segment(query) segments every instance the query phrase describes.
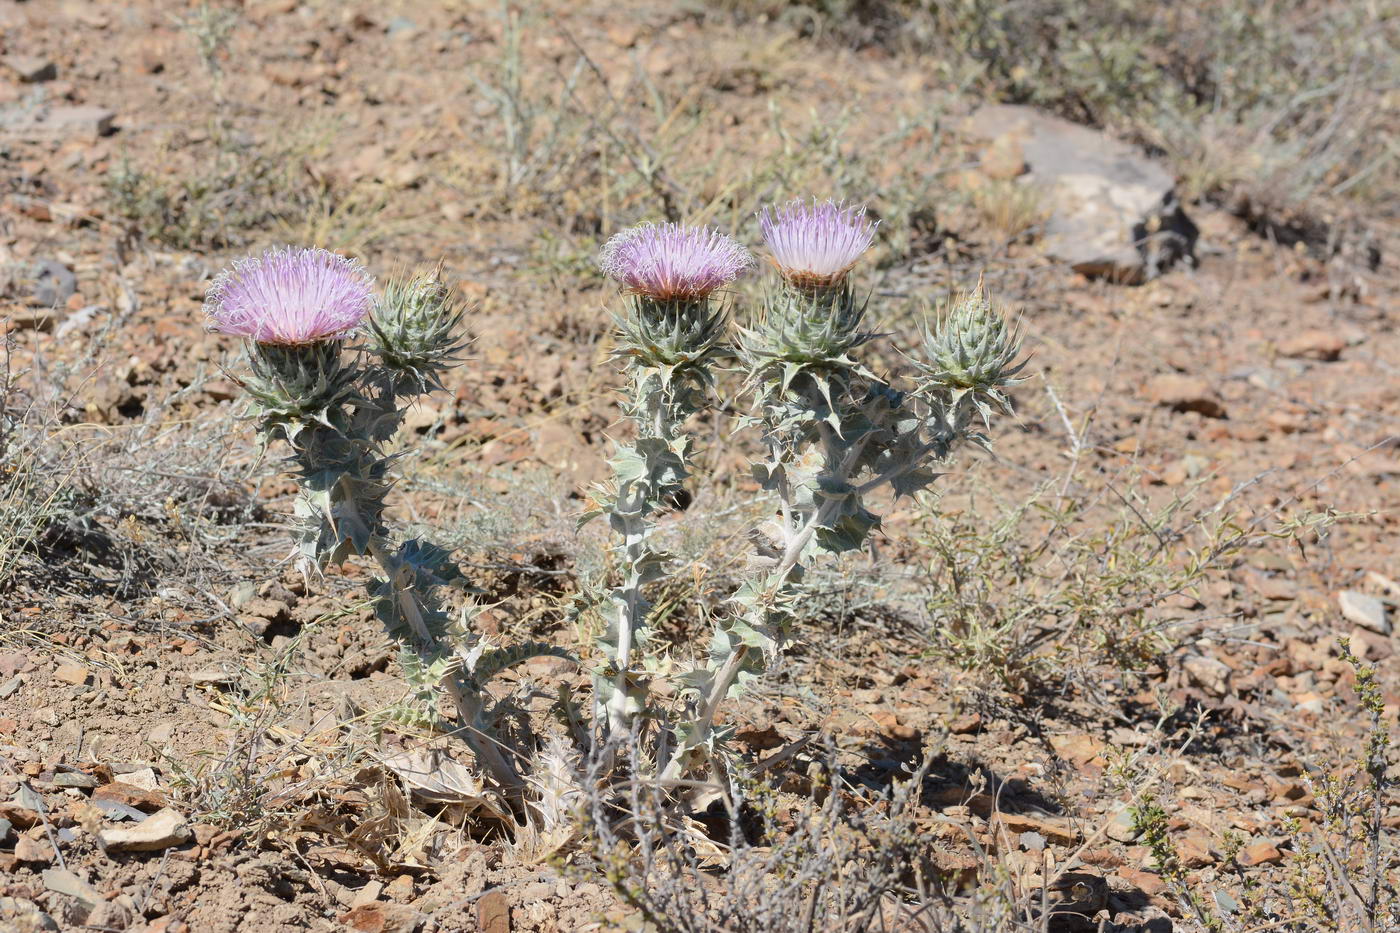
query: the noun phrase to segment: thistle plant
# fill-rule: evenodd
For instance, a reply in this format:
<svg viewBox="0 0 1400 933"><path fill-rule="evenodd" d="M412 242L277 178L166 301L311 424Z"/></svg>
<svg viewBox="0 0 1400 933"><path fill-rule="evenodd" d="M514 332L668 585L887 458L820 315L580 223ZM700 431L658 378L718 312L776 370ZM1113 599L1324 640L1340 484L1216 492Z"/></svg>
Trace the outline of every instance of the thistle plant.
<svg viewBox="0 0 1400 933"><path fill-rule="evenodd" d="M750 569L716 628L706 660L684 678L691 704L676 726L672 752L661 770L662 779L674 779L707 761L728 732L715 726L720 703L742 693L779 653L790 636L810 564L821 556L861 548L881 524L870 498L886 488L896 497L914 494L937 479L936 469L966 440L986 446L985 429L993 412L1009 410L1006 391L1022 368L1018 335L980 287L941 308L923 340L912 385L899 391L860 362L860 349L876 336L865 327L868 309L847 281L850 272L874 240L875 226L862 209L835 203L795 202L759 213L759 224L781 284L769 293L740 335L738 350L755 413L749 420L761 429L768 456L753 466L753 475L776 499L776 517L751 535L756 545Z"/></svg>
<svg viewBox="0 0 1400 933"><path fill-rule="evenodd" d="M484 684L496 673L533 655L565 653L549 646L528 644L508 649L495 647L469 631L469 608L454 616L443 602L447 589L466 589L466 582L446 550L416 538L395 544L384 515L396 454L387 448L411 403L440 387L442 374L458 362L463 345L457 333L464 313L436 272L395 280L376 298L374 281L359 264L320 249L282 249L237 262L213 282L204 308L213 330L247 339L250 375L240 381L253 400L264 445L280 439L290 447L289 466L300 488L296 506L297 563L307 574L360 556L372 558L383 575L369 585L379 619L400 647L402 667L413 693L399 714L438 726L433 711L441 694L448 698L456 721L445 725L461 735L480 765L520 812L525 785L509 754L494 735ZM349 345L355 336L363 337L363 345Z"/></svg>
<svg viewBox="0 0 1400 933"><path fill-rule="evenodd" d="M648 708L648 684L658 667L658 659L647 652L649 604L642 587L664 576L666 555L652 547L656 513L681 495L689 472L693 441L684 428L687 418L701 410L712 384L714 363L725 351L726 312L713 301L713 294L743 273L752 262L748 252L732 239L706 227L642 224L612 237L600 253L599 266L628 292L625 306L616 320L617 342L614 354L628 370L623 410L636 427L635 441L620 445L611 461L615 477L594 495L595 507L584 519L605 515L616 538L621 581L611 590L604 629L597 642L603 661L595 675L595 712L607 737L627 735L637 715Z"/></svg>

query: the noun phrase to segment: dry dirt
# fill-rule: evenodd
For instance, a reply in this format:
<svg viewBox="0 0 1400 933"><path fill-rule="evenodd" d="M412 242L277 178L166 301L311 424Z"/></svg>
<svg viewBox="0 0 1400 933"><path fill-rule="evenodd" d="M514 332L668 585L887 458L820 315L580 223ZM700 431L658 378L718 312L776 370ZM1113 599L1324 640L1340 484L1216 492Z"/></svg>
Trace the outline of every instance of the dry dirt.
<svg viewBox="0 0 1400 933"><path fill-rule="evenodd" d="M154 243L114 211L103 180L122 159L173 174L190 171L217 107L260 146L314 124L324 136L307 163L336 198L248 232L248 246L312 239L362 255L376 272L439 258L473 303L471 359L414 422L424 453L407 463L399 519L459 529L491 608L483 621L504 637L549 636L587 653L565 608L579 577L602 566L600 536L571 531L585 486L600 477L617 416L607 355L607 292L586 265L601 236L649 213L644 184L595 206L589 190L553 189L539 206L495 187L501 117L470 77L493 77L503 29L494 4L247 2L214 78L176 20L194 6L29 1L0 8L0 51L53 62L57 77L37 86L0 73L0 101L15 106L42 85L50 101L114 110L112 132L0 141L0 263L11 270L50 259L75 272L75 293L51 313L32 307L25 281L10 281L3 307L19 397L44 399L96 460L126 471L121 499L25 562L0 603L0 810L0 896L35 902L64 929L231 931L299 929L614 929L630 915L601 882L520 852L470 818L433 825L376 762L421 739L390 726L376 743L365 723L402 693L394 659L363 600L363 568L306 581L283 564L291 488L237 415L236 348L203 330L199 307L209 275L245 247ZM985 274L1000 296L1022 308L1032 366L992 457L967 456L946 483L941 511L974 518L1050 484L1049 503L1080 494L1104 515L1121 498L1150 514L1184 495L1269 529L1309 508L1346 515L1324 535L1258 540L1192 589L1149 608L1164 647L1134 674L1069 647L1053 689L1022 694L934 649L906 574L901 598L815 612L791 658L756 701L732 710L749 761L809 734L831 735L856 785L878 790L945 731L926 795L931 845L949 872L976 863L965 835L933 830L938 813L960 822L1015 870L1042 870L1015 840L1029 830L1047 838L1051 862L1109 878L1116 919L1180 914L1142 845L1109 826L1127 798L1111 767L1124 749L1161 785L1179 847L1198 879L1227 875L1223 833L1245 836L1259 881L1282 869L1286 819L1318 820L1305 770L1356 753L1366 728L1335 638L1347 634L1377 667L1392 721L1400 696L1398 641L1343 619L1337 594L1348 589L1395 600L1400 355L1392 258L1370 272L1273 245L1209 204L1189 208L1204 234L1199 263L1135 288L1088 280L1040 259L1033 242L999 242L955 194L954 172L975 156L956 128L971 104L929 83L917 59L839 49L781 31L629 3L558 6L525 37L526 61L544 83L570 75L579 43L619 95L640 94L639 74L686 101L664 120L699 121L670 163L730 166L689 177L691 203L715 203L746 154L783 149L769 127L769 108L831 120L859 100L844 147L884 139L890 175L848 192L831 172L830 193L879 201L917 180L932 186L933 217L885 218L913 232L868 272L874 295L901 311L889 329L909 337L913 304ZM747 496L744 440L716 433L705 449L705 493L669 522L717 572L705 595L717 601L742 554L722 511ZM104 853L93 831L120 814L97 799L188 814L190 841L154 852ZM878 566L926 571L920 509L901 503L887 519L881 546L845 569L880 580ZM535 664L509 690L584 679L558 664ZM891 133L936 105L941 134ZM667 635L700 645L704 627L682 611ZM748 177L756 196L784 195L790 179ZM94 904L64 892L67 871L97 892ZM700 218L742 225L746 204ZM1400 828L1400 799L1390 798L1386 830ZM1184 751L1178 747L1199 713L1204 725Z"/></svg>

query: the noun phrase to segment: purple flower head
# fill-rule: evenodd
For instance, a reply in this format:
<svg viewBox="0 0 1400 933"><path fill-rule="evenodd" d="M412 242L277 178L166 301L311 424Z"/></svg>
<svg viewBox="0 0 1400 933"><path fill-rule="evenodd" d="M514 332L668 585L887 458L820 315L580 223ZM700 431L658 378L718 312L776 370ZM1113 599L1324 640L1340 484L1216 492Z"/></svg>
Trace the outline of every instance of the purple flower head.
<svg viewBox="0 0 1400 933"><path fill-rule="evenodd" d="M306 345L344 337L356 328L370 312L374 301L372 279L359 263L320 248L285 248L237 261L213 280L204 305L213 330L247 338L261 344Z"/></svg>
<svg viewBox="0 0 1400 933"><path fill-rule="evenodd" d="M753 263L749 252L732 238L708 227L690 227L672 223L660 224L644 223L617 234L607 242L600 253L599 262L601 270L635 294L658 300L699 300L734 280Z"/></svg>
<svg viewBox="0 0 1400 933"><path fill-rule="evenodd" d="M759 224L773 262L785 279L795 286L807 288L831 288L841 284L850 270L871 245L878 222L867 219L865 208L828 200L820 203L795 200L779 207L767 207L758 213Z"/></svg>

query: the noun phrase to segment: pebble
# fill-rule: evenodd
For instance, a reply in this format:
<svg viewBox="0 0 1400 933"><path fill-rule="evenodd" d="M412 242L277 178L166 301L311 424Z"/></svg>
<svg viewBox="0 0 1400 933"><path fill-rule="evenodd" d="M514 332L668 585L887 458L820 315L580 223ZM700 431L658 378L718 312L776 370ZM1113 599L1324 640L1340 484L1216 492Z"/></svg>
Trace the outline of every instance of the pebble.
<svg viewBox="0 0 1400 933"><path fill-rule="evenodd" d="M99 831L96 838L106 851L158 851L188 842L192 837L192 831L184 815L176 810L168 808L151 815L131 828L109 827Z"/></svg>
<svg viewBox="0 0 1400 933"><path fill-rule="evenodd" d="M1269 841L1264 840L1250 845L1240 852L1238 859L1240 864L1249 867L1263 865L1275 864L1282 861L1283 856L1279 849Z"/></svg>
<svg viewBox="0 0 1400 933"><path fill-rule="evenodd" d="M91 675L87 667L77 664L64 664L57 667L54 671L54 679L76 686L85 684Z"/></svg>
<svg viewBox="0 0 1400 933"><path fill-rule="evenodd" d="M1343 617L1354 624L1383 635L1390 635L1392 631L1392 624L1389 619L1383 603L1375 597L1352 590L1343 590L1338 595L1338 603Z"/></svg>
<svg viewBox="0 0 1400 933"><path fill-rule="evenodd" d="M79 772L61 772L54 775L52 783L59 787L88 789L95 788L98 784L97 778L92 775Z"/></svg>
<svg viewBox="0 0 1400 933"><path fill-rule="evenodd" d="M1339 359L1343 350L1347 347L1347 340L1335 332L1317 329L1308 329L1281 341L1277 347L1279 354L1284 357L1331 361Z"/></svg>
<svg viewBox="0 0 1400 933"><path fill-rule="evenodd" d="M1226 410L1219 396L1206 380L1200 377L1171 373L1159 375L1151 379L1144 388L1144 395L1159 406L1166 407L1178 412L1194 411L1211 418L1225 418Z"/></svg>

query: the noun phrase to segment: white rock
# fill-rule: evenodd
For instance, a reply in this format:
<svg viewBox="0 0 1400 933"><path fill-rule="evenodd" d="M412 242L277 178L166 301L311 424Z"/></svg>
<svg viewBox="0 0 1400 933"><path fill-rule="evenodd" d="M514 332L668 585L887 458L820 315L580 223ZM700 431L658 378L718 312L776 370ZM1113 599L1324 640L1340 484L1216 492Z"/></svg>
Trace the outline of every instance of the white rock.
<svg viewBox="0 0 1400 933"><path fill-rule="evenodd" d="M1392 626L1382 602L1378 599L1366 594L1351 590L1343 590L1338 595L1338 602L1343 617L1354 624L1383 635L1391 634Z"/></svg>
<svg viewBox="0 0 1400 933"><path fill-rule="evenodd" d="M186 818L177 810L167 808L156 812L131 828L107 827L98 832L98 841L106 851L158 851L188 842L193 835Z"/></svg>
<svg viewBox="0 0 1400 933"><path fill-rule="evenodd" d="M1084 127L1025 106L999 104L982 107L971 116L966 127L972 135L986 139L1018 138L1028 172L1020 181L1042 190L1052 214L1045 226L1043 244L1048 256L1066 262L1082 273L1133 285L1155 277L1179 258L1191 259L1199 231L1182 209L1174 189L1174 178L1167 170L1131 146L1100 131Z"/></svg>

